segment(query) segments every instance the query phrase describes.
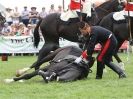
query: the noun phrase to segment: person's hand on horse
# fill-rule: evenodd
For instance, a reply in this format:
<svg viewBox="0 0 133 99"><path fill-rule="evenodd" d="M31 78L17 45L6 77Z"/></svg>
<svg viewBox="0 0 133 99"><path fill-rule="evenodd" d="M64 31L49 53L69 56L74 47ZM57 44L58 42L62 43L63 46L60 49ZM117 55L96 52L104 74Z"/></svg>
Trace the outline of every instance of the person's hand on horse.
<svg viewBox="0 0 133 99"><path fill-rule="evenodd" d="M88 62L88 57L86 52L88 51L83 51L81 56L77 58L77 59L73 62L78 64L82 62L83 63L88 64L89 60Z"/></svg>
<svg viewBox="0 0 133 99"><path fill-rule="evenodd" d="M75 59L74 63L78 64L82 61L82 57L77 57L79 58Z"/></svg>
<svg viewBox="0 0 133 99"><path fill-rule="evenodd" d="M74 63L76 64L80 64L78 65L83 64L88 65L89 64L89 60L84 58L83 59L81 55L80 57L76 58L78 59L75 59Z"/></svg>
<svg viewBox="0 0 133 99"><path fill-rule="evenodd" d="M82 55L75 60L74 63L79 64L84 64L89 66L90 69L93 65L95 61L95 57L89 56L87 55L87 51L86 50L82 52Z"/></svg>

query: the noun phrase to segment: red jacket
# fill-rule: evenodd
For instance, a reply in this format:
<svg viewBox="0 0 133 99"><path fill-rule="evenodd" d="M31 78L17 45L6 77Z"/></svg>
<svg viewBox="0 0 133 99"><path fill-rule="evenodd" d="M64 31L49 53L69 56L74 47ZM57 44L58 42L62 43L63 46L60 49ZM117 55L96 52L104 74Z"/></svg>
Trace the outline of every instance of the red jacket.
<svg viewBox="0 0 133 99"><path fill-rule="evenodd" d="M127 3L125 7L125 11L133 11L133 4L129 3Z"/></svg>
<svg viewBox="0 0 133 99"><path fill-rule="evenodd" d="M81 0L81 2L80 4L80 0L71 0L70 5L70 10L77 10L81 8L82 6L82 2L86 1L85 0Z"/></svg>

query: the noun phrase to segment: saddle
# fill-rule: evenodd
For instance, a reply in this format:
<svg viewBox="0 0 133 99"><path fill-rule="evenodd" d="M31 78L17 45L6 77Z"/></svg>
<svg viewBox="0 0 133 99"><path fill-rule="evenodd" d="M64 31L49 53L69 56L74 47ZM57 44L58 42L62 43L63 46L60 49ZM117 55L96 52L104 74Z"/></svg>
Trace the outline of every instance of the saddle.
<svg viewBox="0 0 133 99"><path fill-rule="evenodd" d="M123 11L119 11L121 12L117 12L113 13L112 19L115 23L119 24L128 22L127 21L127 15L126 17Z"/></svg>
<svg viewBox="0 0 133 99"><path fill-rule="evenodd" d="M68 25L73 24L79 22L80 22L79 18L77 18L69 19L68 21L64 21L60 19L60 16L58 16L57 19L57 23L60 25Z"/></svg>

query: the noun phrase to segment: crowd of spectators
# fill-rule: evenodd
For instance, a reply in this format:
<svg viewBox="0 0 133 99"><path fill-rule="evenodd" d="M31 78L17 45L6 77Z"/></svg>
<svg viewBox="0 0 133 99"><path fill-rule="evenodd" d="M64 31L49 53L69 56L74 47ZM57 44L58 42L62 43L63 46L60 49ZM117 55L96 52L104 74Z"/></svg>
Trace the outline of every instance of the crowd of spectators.
<svg viewBox="0 0 133 99"><path fill-rule="evenodd" d="M29 11L27 6L24 6L24 8L22 12L19 12L18 7L13 8L15 9L7 8L6 9L5 15L6 19L6 23L5 21L4 26L0 34L1 37L1 35L6 36L26 36L33 35L34 27L35 29L36 24L41 17L42 19L46 17L48 14L55 13L62 13L63 11L62 6L59 5L57 9L56 10L53 3L50 7L50 8L47 12L45 8L46 7L42 7L42 9L39 13L37 10L37 7L31 7Z"/></svg>
<svg viewBox="0 0 133 99"><path fill-rule="evenodd" d="M58 6L58 8L55 8L54 4L51 4L50 8L48 10L44 7L43 6L40 12L39 12L37 7L32 7L30 8L26 6L23 7L23 11L21 13L18 9L20 8L16 7L14 9L10 8L6 8L5 16L6 18L6 23L5 23L3 28L1 32L1 28L0 31L0 37L1 35L6 36L20 36L29 35L33 35L34 27L35 29L36 24L40 18L45 18L48 14L55 13L62 13L64 11L61 5ZM97 1L95 2L96 6L97 6L106 1L108 0L100 0L102 1ZM67 11L69 9L69 5L68 7Z"/></svg>

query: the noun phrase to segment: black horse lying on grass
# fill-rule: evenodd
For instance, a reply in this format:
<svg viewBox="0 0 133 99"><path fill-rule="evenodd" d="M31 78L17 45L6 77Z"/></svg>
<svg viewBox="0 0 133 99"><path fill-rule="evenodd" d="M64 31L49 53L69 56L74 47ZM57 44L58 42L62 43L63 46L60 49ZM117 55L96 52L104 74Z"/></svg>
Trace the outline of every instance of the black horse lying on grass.
<svg viewBox="0 0 133 99"><path fill-rule="evenodd" d="M86 64L83 62L80 63L82 64L78 64L74 63L75 59L81 55L82 51L80 48L73 46L69 46L67 47L60 48L51 53L52 54L47 55L43 61L47 62L50 61L50 64L47 66L41 69L35 71L31 73L22 75L23 76L12 78L14 79L5 79L5 82L8 83L15 81L24 80L22 79L27 80L37 75L41 75L45 81L45 82L54 81L52 80L63 81L73 81L82 79L87 78L88 75L90 70L90 66L91 68L94 62L94 58L92 58L90 62L87 64ZM17 75L21 75L19 71Z"/></svg>

